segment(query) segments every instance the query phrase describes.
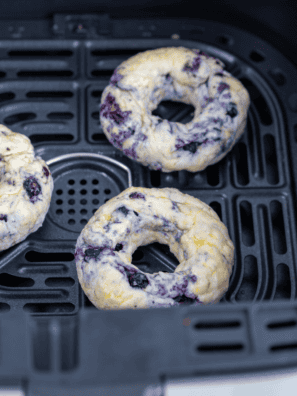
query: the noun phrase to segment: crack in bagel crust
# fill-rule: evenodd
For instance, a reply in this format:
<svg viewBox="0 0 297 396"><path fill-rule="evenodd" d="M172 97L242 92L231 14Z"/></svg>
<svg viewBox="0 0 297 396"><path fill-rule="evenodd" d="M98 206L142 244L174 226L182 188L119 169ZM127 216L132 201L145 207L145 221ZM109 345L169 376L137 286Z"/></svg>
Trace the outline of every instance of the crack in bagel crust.
<svg viewBox="0 0 297 396"><path fill-rule="evenodd" d="M225 70L222 62L196 49L189 49L182 47L168 47L140 53L130 58L117 67L102 95L100 109L100 121L104 132L110 143L132 159L139 162L153 170L159 170L166 172L185 170L192 172L202 171L208 166L220 161L232 148L245 130L250 100L248 92L240 82ZM195 106L194 120L186 124L164 120L151 114L162 100L180 101Z"/></svg>
<svg viewBox="0 0 297 396"><path fill-rule="evenodd" d="M34 149L28 137L19 133L15 133L1 124L0 126L0 251L5 250L26 239L28 235L34 232L41 227L49 208L53 187L53 180L50 172L46 164L40 157L36 157L34 153Z"/></svg>
<svg viewBox="0 0 297 396"><path fill-rule="evenodd" d="M203 202L174 188L157 189L153 188L130 187L100 207L81 232L76 244L75 259L79 282L91 302L99 309L127 309L175 306L181 304L210 304L217 303L227 291L234 261L234 247L227 229L213 210ZM154 242L168 245L180 263L173 273L158 272L151 274L143 272L131 262L134 251L140 246L147 245Z"/></svg>

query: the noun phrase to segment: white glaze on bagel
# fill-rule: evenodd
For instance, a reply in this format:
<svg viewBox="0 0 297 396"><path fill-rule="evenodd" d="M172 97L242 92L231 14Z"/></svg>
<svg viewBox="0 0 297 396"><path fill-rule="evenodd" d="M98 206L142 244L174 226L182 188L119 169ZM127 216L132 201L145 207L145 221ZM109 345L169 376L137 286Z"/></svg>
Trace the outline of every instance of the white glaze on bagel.
<svg viewBox="0 0 297 396"><path fill-rule="evenodd" d="M42 225L50 204L53 187L53 180L50 172L45 162L39 157L35 157L34 149L28 137L24 135L14 132L0 124L0 252L22 241L30 234L34 232Z"/></svg>
<svg viewBox="0 0 297 396"><path fill-rule="evenodd" d="M193 172L202 171L208 166L220 161L232 148L244 131L250 102L249 95L244 86L228 72L223 70L224 64L219 60L208 56L197 49L189 49L181 47L162 48L137 54L120 64L114 72L109 84L102 94L100 110L100 120L102 128L110 143L122 151L127 156L154 170L166 172L185 170ZM164 120L151 114L162 100L180 101L195 106L194 120L186 124Z"/></svg>
<svg viewBox="0 0 297 396"><path fill-rule="evenodd" d="M185 194L174 188L163 189L130 187L101 206L83 229L76 243L75 258L79 282L91 302L99 309L114 309L164 307L177 305L188 299L195 304L211 304L219 301L228 288L234 260L234 247L226 228L217 215L209 206L192 196ZM180 263L173 273L160 272L152 274L144 273L131 263L133 253L139 246L148 244L155 242L168 245Z"/></svg>

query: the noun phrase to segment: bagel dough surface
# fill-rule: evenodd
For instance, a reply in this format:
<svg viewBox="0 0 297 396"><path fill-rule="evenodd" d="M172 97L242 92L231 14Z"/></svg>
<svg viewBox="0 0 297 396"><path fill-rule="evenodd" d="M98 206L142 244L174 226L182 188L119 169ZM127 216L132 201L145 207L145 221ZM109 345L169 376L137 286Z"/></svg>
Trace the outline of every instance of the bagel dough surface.
<svg viewBox="0 0 297 396"><path fill-rule="evenodd" d="M49 208L53 187L53 180L50 171L45 162L39 157L35 157L34 150L29 138L22 134L13 132L5 126L0 125L0 251L5 250L14 245L24 240L30 234L34 232L42 225Z"/></svg>
<svg viewBox="0 0 297 396"><path fill-rule="evenodd" d="M110 200L99 208L83 229L76 243L75 258L79 282L91 302L99 309L112 309L168 307L187 302L195 304L208 304L217 303L227 291L234 261L234 248L226 227L220 220L217 214L207 205L201 201L174 188L147 188L131 187ZM145 273L131 263L133 253L140 246L149 244L155 242L167 245L180 263L173 273L159 272L153 274Z"/></svg>
<svg viewBox="0 0 297 396"><path fill-rule="evenodd" d="M130 158L152 169L167 172L186 170L192 172L203 171L207 166L217 163L230 151L245 129L250 101L249 95L242 83L225 70L223 62L196 49L189 49L182 47L169 47L142 52L130 58L119 65L112 76L109 84L103 91L100 109L100 122L108 141ZM194 118L191 122L184 124L163 119L151 114L162 100L180 101L195 106Z"/></svg>

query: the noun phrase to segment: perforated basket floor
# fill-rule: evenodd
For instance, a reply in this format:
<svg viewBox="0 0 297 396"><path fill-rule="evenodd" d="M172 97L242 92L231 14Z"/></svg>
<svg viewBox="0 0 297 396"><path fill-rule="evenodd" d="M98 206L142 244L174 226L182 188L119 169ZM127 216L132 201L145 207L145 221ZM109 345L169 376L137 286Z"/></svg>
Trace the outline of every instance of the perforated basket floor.
<svg viewBox="0 0 297 396"><path fill-rule="evenodd" d="M18 352L25 360L21 363L10 354L9 363L3 369L3 376L12 373L41 381L87 381L96 383L113 381L116 369L120 369L116 380L155 379L172 376L297 365L296 298L296 203L297 147L297 71L287 59L270 45L247 33L218 23L202 21L192 22L168 20L164 26L159 20L141 22L139 29L132 28L129 21L110 22L109 30L92 38L80 39L62 16L55 34L43 27L43 37L0 40L0 123L29 137L34 145L37 154L49 163L55 184L51 204L43 226L20 244L0 253L0 302L1 318L16 317L3 323L4 352L11 346L9 326L23 320L23 312L28 312L24 345L18 344ZM77 278L74 257L75 244L81 230L97 208L132 184L136 186L164 188L174 187L207 203L215 210L226 225L235 247L235 263L228 292L215 307L182 307L141 312L101 312L92 305L82 291ZM107 141L99 122L99 106L101 95L113 71L122 61L141 51L166 46L181 46L200 49L224 62L227 70L240 80L250 93L251 101L246 131L234 149L220 162L202 172L193 173L185 171L166 173L150 170L124 156ZM164 271L173 272L178 262L166 246L156 243L136 249L132 263L147 272ZM193 116L193 107L180 103L162 102L153 113L170 120L188 123ZM95 358L96 353L112 362L118 361L114 369ZM131 357L128 363L125 358L128 349ZM142 353L141 364L134 363ZM32 37L37 34L32 22ZM120 334L115 348L115 337ZM78 153L93 154L84 157ZM90 369L90 360L96 367ZM164 341L164 331L168 338Z"/></svg>

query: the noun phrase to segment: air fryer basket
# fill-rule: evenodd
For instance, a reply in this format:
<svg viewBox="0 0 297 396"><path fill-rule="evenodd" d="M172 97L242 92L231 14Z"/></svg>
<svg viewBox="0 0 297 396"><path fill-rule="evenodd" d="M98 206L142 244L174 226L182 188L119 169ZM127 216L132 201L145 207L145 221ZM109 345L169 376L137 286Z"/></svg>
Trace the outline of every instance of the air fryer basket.
<svg viewBox="0 0 297 396"><path fill-rule="evenodd" d="M9 22L4 22L0 48L0 123L29 137L37 152L49 164L55 183L50 208L42 228L17 245L0 254L0 355L0 380L8 379L21 384L29 395L40 386L90 386L120 383L160 383L168 378L297 366L296 265L296 203L297 144L297 70L282 54L258 37L230 26L208 21L159 20L133 21L112 21L106 16L78 16L56 15L52 31L47 22L36 21L27 26L20 23L9 30ZM74 258L75 243L83 227L100 205L131 185L151 188L174 187L207 203L215 210L226 225L235 246L235 263L228 292L215 306L183 306L167 309L109 312L99 311L90 302L83 292L78 281ZM166 173L150 170L124 156L107 141L99 122L99 106L101 95L114 69L123 61L138 52L166 46L181 46L200 49L224 62L227 70L240 80L250 93L251 101L246 131L234 149L220 162L202 172L193 173L185 171ZM166 246L156 243L136 249L132 263L147 272L164 271L173 272L178 262ZM193 107L179 103L162 102L154 112L164 118L185 123L192 118Z"/></svg>

